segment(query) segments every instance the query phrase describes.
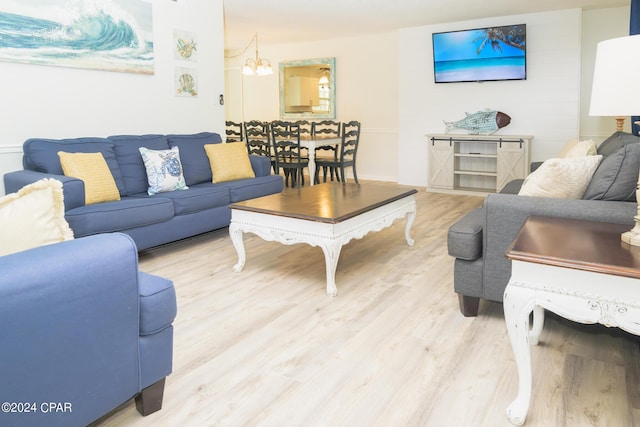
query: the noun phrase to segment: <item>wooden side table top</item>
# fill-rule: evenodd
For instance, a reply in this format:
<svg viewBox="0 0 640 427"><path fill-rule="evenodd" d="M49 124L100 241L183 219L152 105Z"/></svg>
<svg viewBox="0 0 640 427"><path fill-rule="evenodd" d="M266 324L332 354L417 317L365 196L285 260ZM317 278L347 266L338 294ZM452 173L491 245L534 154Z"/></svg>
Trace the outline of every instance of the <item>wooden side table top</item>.
<svg viewBox="0 0 640 427"><path fill-rule="evenodd" d="M418 190L399 186L370 184L362 185L351 183L344 184L333 182L304 187L296 191L287 191L232 204L229 208L279 216L283 216L318 222L337 223L398 200L415 194Z"/></svg>
<svg viewBox="0 0 640 427"><path fill-rule="evenodd" d="M620 235L632 228L632 225L627 225L561 218L538 216L531 216L524 223L518 235L506 253L506 257L512 260L529 262L635 278L640 278L640 247L631 246L621 241Z"/></svg>

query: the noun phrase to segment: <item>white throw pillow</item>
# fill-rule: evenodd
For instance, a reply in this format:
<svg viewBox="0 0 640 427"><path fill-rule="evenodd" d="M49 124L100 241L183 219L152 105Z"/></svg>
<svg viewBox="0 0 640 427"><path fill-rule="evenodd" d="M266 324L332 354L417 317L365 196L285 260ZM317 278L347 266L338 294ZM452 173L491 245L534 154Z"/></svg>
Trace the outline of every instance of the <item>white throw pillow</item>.
<svg viewBox="0 0 640 427"><path fill-rule="evenodd" d="M585 191L602 158L601 154L596 156L588 156L561 158L554 158L546 161L526 178L520 190L519 195L541 197L576 199L580 199Z"/></svg>
<svg viewBox="0 0 640 427"><path fill-rule="evenodd" d="M182 166L179 155L179 149L177 146L170 149L164 150L152 150L141 146L139 149L145 165L148 181L148 194L153 195L157 193L188 189L184 178Z"/></svg>
<svg viewBox="0 0 640 427"><path fill-rule="evenodd" d="M579 141L568 150L563 157L567 158L572 157L591 156L595 156L597 153L597 147L593 140L585 140L583 141Z"/></svg>
<svg viewBox="0 0 640 427"><path fill-rule="evenodd" d="M64 208L62 186L60 181L52 179L44 179L23 187L18 192L8 194L0 199L0 222L2 229L0 243L0 256L22 251L36 247L73 239L73 233L64 217Z"/></svg>

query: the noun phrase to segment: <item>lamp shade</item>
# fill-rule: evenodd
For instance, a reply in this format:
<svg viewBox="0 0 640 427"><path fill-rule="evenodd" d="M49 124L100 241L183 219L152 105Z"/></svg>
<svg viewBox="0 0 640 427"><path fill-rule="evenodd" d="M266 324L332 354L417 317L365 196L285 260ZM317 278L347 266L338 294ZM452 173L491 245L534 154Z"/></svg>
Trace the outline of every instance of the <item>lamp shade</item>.
<svg viewBox="0 0 640 427"><path fill-rule="evenodd" d="M598 44L597 48L589 115L594 116L635 116L640 115L640 35L634 35L602 41Z"/></svg>

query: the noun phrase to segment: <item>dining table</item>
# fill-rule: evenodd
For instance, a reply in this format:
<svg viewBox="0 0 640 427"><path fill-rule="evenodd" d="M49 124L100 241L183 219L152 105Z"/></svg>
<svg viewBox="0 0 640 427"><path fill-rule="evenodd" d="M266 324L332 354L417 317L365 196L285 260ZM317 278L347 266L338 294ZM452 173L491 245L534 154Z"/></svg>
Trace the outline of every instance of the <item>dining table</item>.
<svg viewBox="0 0 640 427"><path fill-rule="evenodd" d="M317 147L338 146L341 141L341 137L329 136L314 136L300 135L300 147L308 149L309 156L309 164L308 166L310 178L310 184L312 187L315 183L315 173L316 169L315 156L315 150Z"/></svg>

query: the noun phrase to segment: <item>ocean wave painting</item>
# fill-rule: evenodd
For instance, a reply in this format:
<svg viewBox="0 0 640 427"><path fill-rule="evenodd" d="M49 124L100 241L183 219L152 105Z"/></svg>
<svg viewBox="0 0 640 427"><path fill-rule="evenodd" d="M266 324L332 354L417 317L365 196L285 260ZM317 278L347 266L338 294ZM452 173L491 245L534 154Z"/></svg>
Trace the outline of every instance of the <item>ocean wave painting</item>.
<svg viewBox="0 0 640 427"><path fill-rule="evenodd" d="M135 73L154 74L154 58L151 2L143 0L3 0L0 4L0 61L5 61Z"/></svg>

